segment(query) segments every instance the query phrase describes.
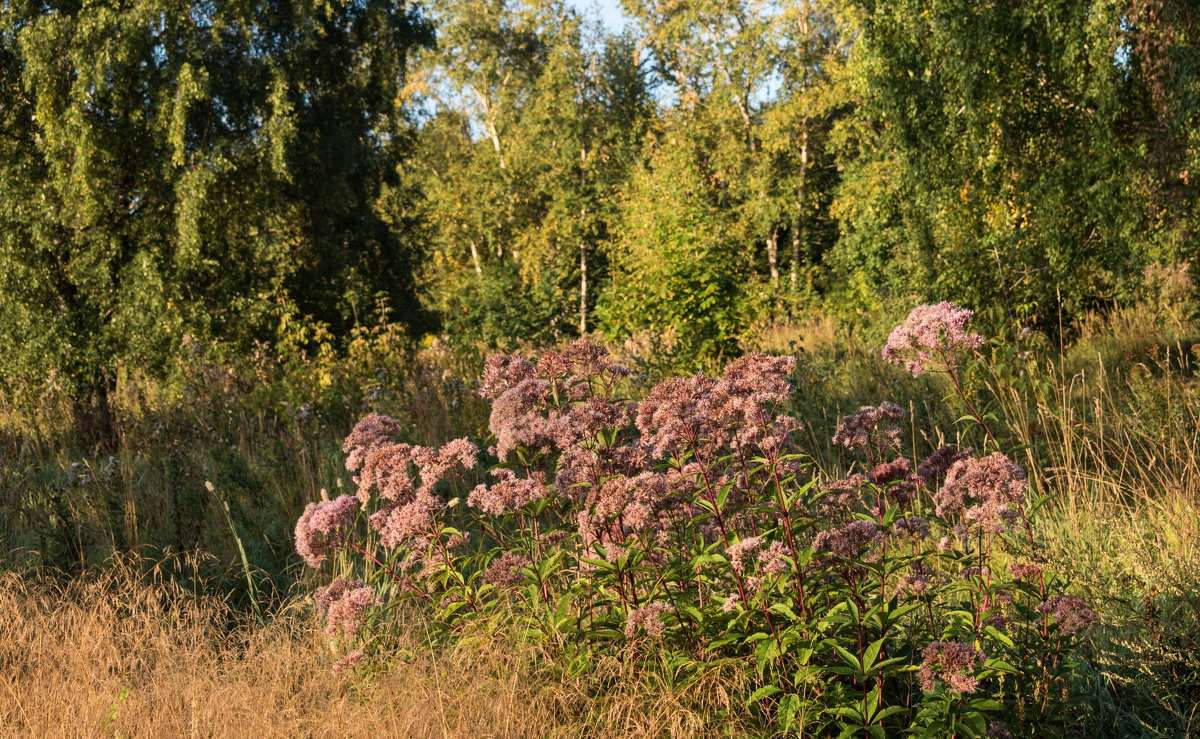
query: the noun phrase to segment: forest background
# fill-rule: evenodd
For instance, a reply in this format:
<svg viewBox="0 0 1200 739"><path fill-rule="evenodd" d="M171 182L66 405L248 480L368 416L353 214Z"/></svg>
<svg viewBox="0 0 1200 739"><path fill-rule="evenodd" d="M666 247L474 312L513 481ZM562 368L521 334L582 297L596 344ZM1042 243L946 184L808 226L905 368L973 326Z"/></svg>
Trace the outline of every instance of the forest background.
<svg viewBox="0 0 1200 739"><path fill-rule="evenodd" d="M1040 491L1064 494L1062 526L1093 548L1082 554L1122 605L1119 641L1158 671L1134 698L1188 725L1187 696L1200 696L1200 677L1180 659L1198 642L1192 580L1155 581L1147 571L1199 573L1192 511L1197 490L1196 273L1200 260L1200 10L1173 0L1089 0L1085 2L626 0L620 32L558 1L445 0L420 6L376 0L48 2L0 0L0 533L13 565L80 572L118 552L213 554L180 580L207 583L243 608L283 603L299 575L290 528L303 505L342 482L339 441L363 412L382 411L404 420L409 441L431 444L464 434L486 437L487 414L472 385L486 352L558 345L583 334L603 339L643 386L672 373L710 370L751 349L797 355L796 381L814 437L831 429L841 412L888 397L951 437L963 427L927 402L940 389L928 382L903 390L872 349L915 304L948 299L976 311L979 329L994 338L971 392L996 384L1013 392L988 409L1025 454ZM1142 551L1096 565L1110 521L1091 512L1135 510L1137 532L1174 526L1168 566ZM1191 615L1172 639L1135 625L1164 610Z"/></svg>

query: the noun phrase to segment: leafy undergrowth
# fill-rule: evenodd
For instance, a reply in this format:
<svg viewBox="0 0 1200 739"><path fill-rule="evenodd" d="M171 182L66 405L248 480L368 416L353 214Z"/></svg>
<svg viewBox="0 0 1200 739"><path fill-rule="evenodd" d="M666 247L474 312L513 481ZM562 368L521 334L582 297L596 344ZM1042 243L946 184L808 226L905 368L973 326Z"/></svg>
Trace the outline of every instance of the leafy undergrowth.
<svg viewBox="0 0 1200 739"><path fill-rule="evenodd" d="M418 609L430 617L432 644L460 645L480 628L530 640L574 675L588 675L597 661L620 655L641 669L665 671L685 685L702 683L713 669L735 663L747 672L746 690L732 696L738 709L784 735L1011 736L1064 734L1091 711L1077 685L1090 666L1077 646L1097 616L1046 563L1050 544L1034 537L1035 513L1049 498L1031 498L1027 473L1010 459L966 390L963 365L986 341L965 329L971 312L946 303L919 307L889 338L882 357L917 375L941 374L981 434L979 451L945 443L922 460L903 455L903 409L885 402L843 417L831 441L850 465L844 476L830 477L800 442L804 422L784 413L793 393L794 359L751 353L729 364L718 378L696 375L667 379L635 402L618 395L628 371L611 361L603 347L583 341L530 362L517 355L492 355L484 368L481 394L492 400L491 445L485 454L466 438L435 449L396 442L401 422L372 413L355 427L343 446L358 491L309 505L296 526L296 550L311 567L332 566L334 577L313 596L339 657L335 670L386 668L393 658L399 615ZM472 485L484 460L491 462L487 482Z"/></svg>
<svg viewBox="0 0 1200 739"><path fill-rule="evenodd" d="M770 682L755 650L700 661L657 648L677 625L663 612L666 637L625 636L625 613L613 618L603 647L579 650L568 634L549 639L518 588L504 587L488 618L469 617L469 607L438 604L462 614L446 623L430 605L398 604L367 619L366 630L385 625L387 639L364 645L330 640L307 602L287 596L298 559L288 553L289 525L305 502L350 483L335 441L362 404L403 419L400 441L429 444L480 428L481 403L471 397L472 362L425 356L406 373L383 373L368 360L332 388L333 401L304 406L333 365L316 356L288 374L308 378L283 391L273 384L247 384L200 363L181 412L126 405L116 454L74 444L59 412L46 413L47 433L4 436L5 476L0 482L4 540L23 575L6 574L0 588L0 734L21 736L304 735L571 736L765 736L777 730L778 694L746 702ZM965 393L1011 458L1028 472L1027 503L1048 500L1031 520L1043 571L1099 615L1095 624L1076 635L1072 672L1049 699L1070 707L1068 720L1040 726L1008 720L1012 733L1102 736L1187 736L1197 726L1200 684L1194 657L1200 644L1200 541L1196 516L1200 487L1200 385L1194 372L1196 327L1137 309L1081 326L1077 343L1058 353L1019 331L989 341L963 375ZM865 457L828 444L843 414L888 399L908 411L902 455L915 462L945 442L980 448L990 445L943 375L905 378L866 343L819 323L801 349L790 380L798 389L785 410L808 425L794 436L821 484L868 470ZM154 551L183 544L217 552L224 564L120 562L74 570L76 579L39 575L27 565L41 561L100 560L114 548ZM242 581L241 538L267 615L261 624L249 610L249 593L228 589ZM635 370L628 397L637 400L671 372L618 358ZM479 578L491 563L486 532L466 527L474 566ZM333 671L337 661L360 646L368 654L356 670ZM465 513L475 477L457 491L456 513ZM353 557L342 557L335 574L359 578ZM932 508L932 488L915 497L919 516ZM345 392L363 397L341 407ZM985 688L1003 681L979 675Z"/></svg>

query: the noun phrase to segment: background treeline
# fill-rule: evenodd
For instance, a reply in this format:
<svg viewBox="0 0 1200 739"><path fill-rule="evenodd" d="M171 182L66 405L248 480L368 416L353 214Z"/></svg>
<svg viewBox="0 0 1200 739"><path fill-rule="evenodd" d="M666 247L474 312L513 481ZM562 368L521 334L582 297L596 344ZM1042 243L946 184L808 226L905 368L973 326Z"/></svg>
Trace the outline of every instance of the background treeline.
<svg viewBox="0 0 1200 739"><path fill-rule="evenodd" d="M1194 265L1200 158L1200 10L1172 0L1095 0L1084 2L625 0L630 29L615 35L558 0L444 0L422 7L372 0L54 2L2 0L0 8L0 370L5 394L66 387L84 412L103 414L120 372L171 373L186 356L245 356L257 345L345 352L350 333L388 315L412 337L434 331L491 345L551 341L589 331L670 348L675 362L688 367L733 353L764 324L816 310L852 321L906 311L917 300L948 299L1052 332L1085 310L1130 301L1154 265Z"/></svg>

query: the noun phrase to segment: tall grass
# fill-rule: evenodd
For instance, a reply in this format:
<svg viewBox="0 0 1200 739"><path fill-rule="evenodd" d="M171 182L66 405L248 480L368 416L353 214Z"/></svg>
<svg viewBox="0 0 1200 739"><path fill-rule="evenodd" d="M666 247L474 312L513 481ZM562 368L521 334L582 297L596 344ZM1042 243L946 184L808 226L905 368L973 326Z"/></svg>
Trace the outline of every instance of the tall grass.
<svg viewBox="0 0 1200 739"><path fill-rule="evenodd" d="M622 660L608 659L586 680L533 666L536 662L503 638L480 639L445 653L427 649L419 620L404 637L403 656L384 674L361 677L334 674L310 608L300 600L289 601L264 627L213 592L188 590L177 583L177 570L194 570L202 563L174 558L155 563L119 558L71 580L0 572L0 729L5 737L173 737L177 736L262 737L527 737L755 735L754 727L720 719L741 675L717 671L682 695L651 676L633 674Z"/></svg>
<svg viewBox="0 0 1200 739"><path fill-rule="evenodd" d="M737 674L720 673L682 697L670 687L669 670L633 674L617 659L585 683L511 656L513 646L489 637L449 653L429 650L415 620L408 656L383 674L356 679L333 675L319 626L289 589L297 569L289 526L306 502L347 483L339 442L361 411L376 410L405 420L410 441L427 444L483 431L487 417L463 379L474 375L483 352L435 346L348 368L314 352L286 367L277 359L232 368L199 359L171 387L129 371L115 400L119 446L103 450L81 444L62 398L42 389L34 406L0 402L0 532L10 569L0 584L0 727L17 736L172 735L464 735L523 736L554 726L560 735L761 734L728 700L737 690ZM1041 538L1055 542L1050 563L1093 603L1103 620L1087 645L1095 671L1080 677L1089 687L1092 734L1115 736L1185 736L1196 731L1200 701L1200 540L1196 515L1200 491L1200 385L1194 312L1150 304L1089 319L1070 330L1071 344L1032 352L1018 378L980 371L976 391L998 399L988 410L1001 424L1004 444L1017 448L1039 494L1051 496ZM819 318L764 327L752 348L797 354L798 403L813 439L827 440L841 414L886 398L909 410L914 428L933 427L924 447L970 435L968 429L940 411L945 387L907 378L881 361L866 338ZM220 489L272 608L265 627L248 620L240 559L221 506L203 487L208 479ZM213 553L186 567L112 566L112 551ZM74 569L74 579L45 575L48 564ZM844 462L832 457L817 460L833 474Z"/></svg>

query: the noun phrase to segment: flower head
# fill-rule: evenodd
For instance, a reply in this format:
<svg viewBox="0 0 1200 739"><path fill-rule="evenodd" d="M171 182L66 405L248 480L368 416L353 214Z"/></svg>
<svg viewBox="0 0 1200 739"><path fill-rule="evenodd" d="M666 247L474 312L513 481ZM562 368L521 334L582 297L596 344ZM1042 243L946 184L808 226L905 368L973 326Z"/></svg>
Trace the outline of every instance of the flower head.
<svg viewBox="0 0 1200 739"><path fill-rule="evenodd" d="M1014 563L1007 565L1013 581L1020 582L1029 577L1039 575L1042 571L1041 567L1037 564L1033 563Z"/></svg>
<svg viewBox="0 0 1200 739"><path fill-rule="evenodd" d="M755 536L742 539L728 548L726 554L731 568L738 574L744 574L745 566L745 558L752 555L762 546L763 541L762 537Z"/></svg>
<svg viewBox="0 0 1200 739"><path fill-rule="evenodd" d="M900 443L900 428L895 422L903 420L906 414L904 410L895 405L885 401L876 407L864 405L857 413L845 416L840 421L832 443L852 449L882 451L891 447L898 447Z"/></svg>
<svg viewBox="0 0 1200 739"><path fill-rule="evenodd" d="M375 605L381 605L372 588L367 586L346 589L330 602L326 612L327 620L326 633L331 636L339 635L348 640L355 638L361 629L365 611Z"/></svg>
<svg viewBox="0 0 1200 739"><path fill-rule="evenodd" d="M956 445L943 445L918 465L917 474L927 484L933 484L938 477L946 473L956 462L970 457L973 452L973 448L959 449Z"/></svg>
<svg viewBox="0 0 1200 739"><path fill-rule="evenodd" d="M763 572L771 574L780 574L789 570L791 560L789 551L782 541L773 541L771 545L759 553L758 558Z"/></svg>
<svg viewBox="0 0 1200 739"><path fill-rule="evenodd" d="M643 627L648 635L653 637L661 635L665 627L660 618L661 614L674 612L675 608L668 604L660 602L653 602L643 607L632 611L628 615L625 631L626 638L633 638L639 625Z"/></svg>
<svg viewBox="0 0 1200 739"><path fill-rule="evenodd" d="M371 526L380 532L380 540L383 546L389 549L412 543L414 539L425 539L433 535L436 527L435 515L445 507L445 503L442 499L426 494L419 494L406 503L390 505L373 514L370 519Z"/></svg>
<svg viewBox="0 0 1200 739"><path fill-rule="evenodd" d="M488 399L496 399L507 390L534 376L534 368L531 363L517 355L492 354L486 358L482 375L482 385L480 391L480 395Z"/></svg>
<svg viewBox="0 0 1200 739"><path fill-rule="evenodd" d="M1069 635L1087 627L1096 620L1096 614L1085 606L1080 597L1067 595L1056 595L1036 607L1036 611L1040 614L1050 614L1058 624L1061 631L1064 635Z"/></svg>
<svg viewBox="0 0 1200 739"><path fill-rule="evenodd" d="M333 667L334 674L339 674L348 669L352 668L363 660L366 654L361 650L356 650L351 652L337 662Z"/></svg>
<svg viewBox="0 0 1200 739"><path fill-rule="evenodd" d="M483 575L483 580L497 588L507 588L520 584L524 579L524 575L520 572L521 568L528 566L530 561L516 552L508 551L492 561Z"/></svg>
<svg viewBox="0 0 1200 739"><path fill-rule="evenodd" d="M402 427L401 422L393 418L375 413L370 413L359 421L345 440L343 446L343 451L349 454L346 463L347 470L356 471L362 463L363 451L388 441L398 433Z"/></svg>
<svg viewBox="0 0 1200 739"><path fill-rule="evenodd" d="M502 515L518 511L530 503L545 497L554 491L536 477L518 478L513 471L507 468L496 468L491 474L499 481L491 486L481 484L472 490L467 499L468 505L491 515Z"/></svg>
<svg viewBox="0 0 1200 739"><path fill-rule="evenodd" d="M923 519L919 517L908 517L894 521L893 530L896 535L904 539L910 539L916 541L920 541L929 537L931 533L930 525Z"/></svg>
<svg viewBox="0 0 1200 739"><path fill-rule="evenodd" d="M864 548L883 541L884 535L875 522L863 519L859 519L832 531L823 531L817 534L813 541L813 552L830 551L836 556L848 559L859 555Z"/></svg>
<svg viewBox="0 0 1200 739"><path fill-rule="evenodd" d="M924 691L932 691L936 689L936 680L942 680L950 692L958 695L975 692L979 681L974 675L976 667L984 661L985 657L982 652L964 643L939 641L930 643L923 651L923 661L917 677Z"/></svg>
<svg viewBox="0 0 1200 739"><path fill-rule="evenodd" d="M882 354L885 360L898 364L903 364L914 377L928 371L942 371L952 369L960 355L983 345L983 336L966 333L965 325L973 314L970 310L959 308L948 302L942 302L936 305L924 305L914 308L904 324L896 327L890 334Z"/></svg>
<svg viewBox="0 0 1200 739"><path fill-rule="evenodd" d="M960 460L951 467L941 488L934 496L938 516L962 512L967 519L979 523L986 531L997 532L1007 530L1023 510L1025 493L1028 487L1027 473L1002 453L996 452L982 459L972 458ZM974 505L967 507L968 499L973 499Z"/></svg>
<svg viewBox="0 0 1200 739"><path fill-rule="evenodd" d="M328 553L340 546L341 534L353 521L359 505L358 501L354 496L344 495L334 500L308 504L297 522L295 529L295 543L297 551L310 567L319 567L326 558Z"/></svg>

